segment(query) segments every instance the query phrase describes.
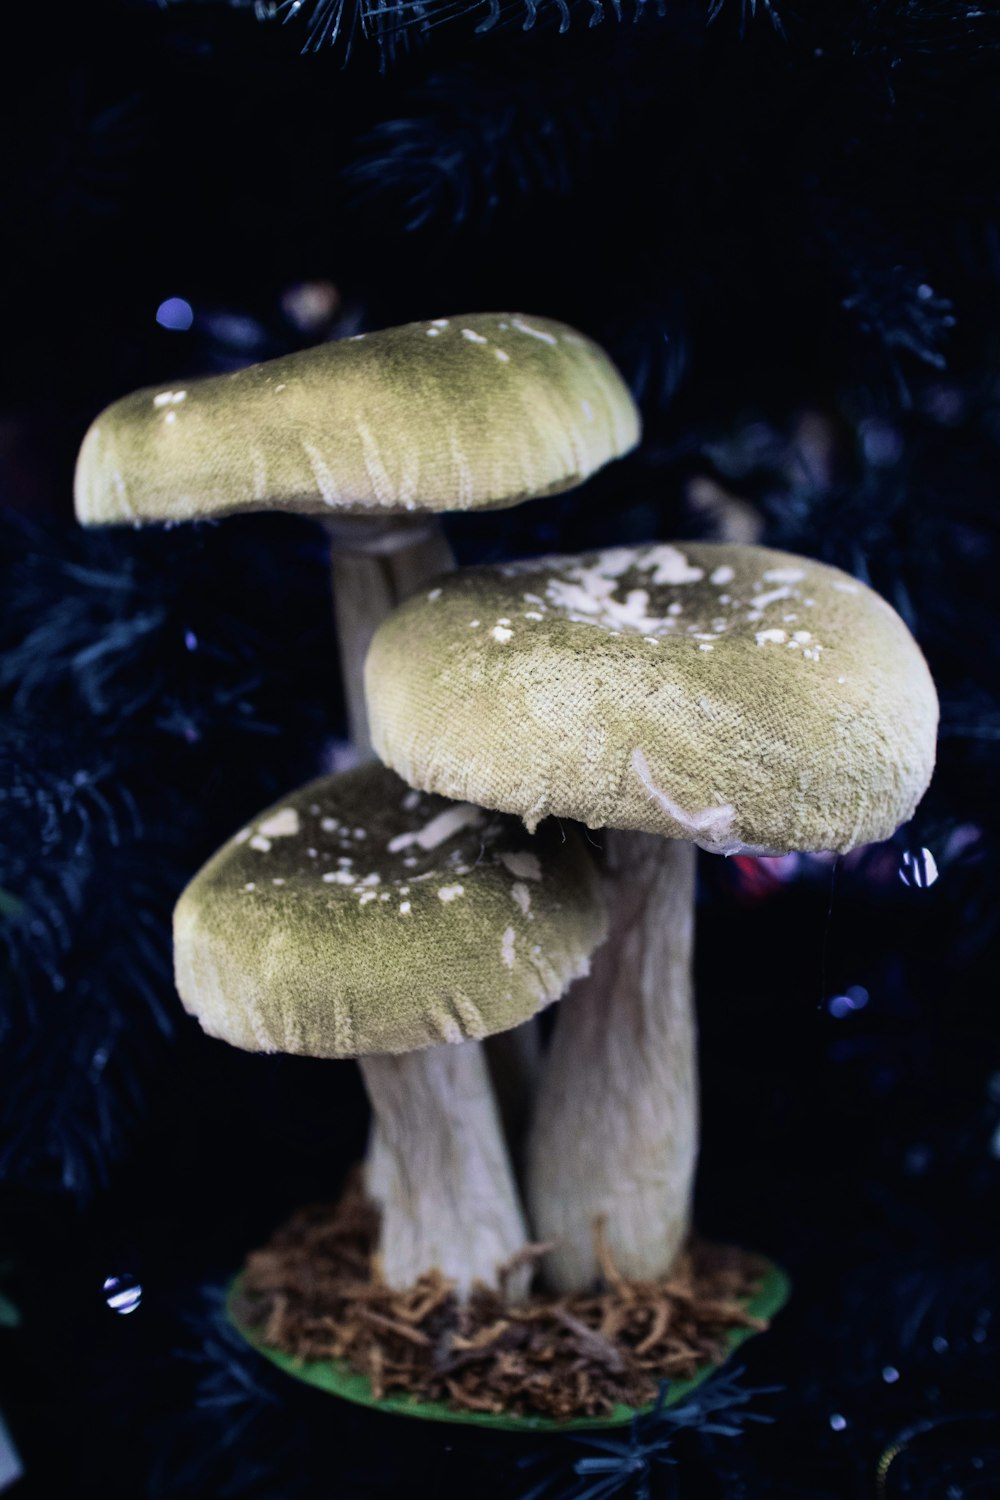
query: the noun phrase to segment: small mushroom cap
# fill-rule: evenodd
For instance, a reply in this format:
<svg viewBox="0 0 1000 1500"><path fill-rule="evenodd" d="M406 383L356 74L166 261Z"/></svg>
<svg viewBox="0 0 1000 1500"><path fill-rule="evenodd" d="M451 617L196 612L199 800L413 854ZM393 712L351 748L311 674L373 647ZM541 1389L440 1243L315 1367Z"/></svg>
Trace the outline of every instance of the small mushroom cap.
<svg viewBox="0 0 1000 1500"><path fill-rule="evenodd" d="M718 853L840 850L887 837L910 816L929 782L934 760L938 700L923 656L898 614L872 590L833 567L762 547L704 543L627 548L454 573L399 607L376 633L365 668L373 744L379 756L414 785L521 815L530 829L550 813L594 827L636 828L689 840Z"/></svg>
<svg viewBox="0 0 1000 1500"><path fill-rule="evenodd" d="M308 514L434 512L502 507L574 486L639 441L639 419L635 403L613 364L596 344L561 323L514 314L479 314L407 325L327 344L222 376L137 391L108 407L91 425L78 458L75 488L77 516L85 524L172 522L264 509L282 509Z"/></svg>
<svg viewBox="0 0 1000 1500"><path fill-rule="evenodd" d="M579 835L554 826L532 839L515 820L410 790L391 772L376 764L312 782L268 810L228 842L197 874L180 897L174 917L175 976L180 998L206 1032L247 1050L333 1057L405 1052L445 1042L478 1039L516 1026L562 994L574 978L588 971L589 955L606 935L606 914L596 872Z"/></svg>

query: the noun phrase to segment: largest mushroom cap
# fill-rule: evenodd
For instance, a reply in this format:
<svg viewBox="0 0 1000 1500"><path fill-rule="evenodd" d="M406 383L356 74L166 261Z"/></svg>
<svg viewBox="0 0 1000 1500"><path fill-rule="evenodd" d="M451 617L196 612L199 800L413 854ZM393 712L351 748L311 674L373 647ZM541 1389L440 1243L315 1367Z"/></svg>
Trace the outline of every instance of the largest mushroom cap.
<svg viewBox="0 0 1000 1500"><path fill-rule="evenodd" d="M638 414L630 393L610 360L596 344L559 322L513 314L476 314L413 324L334 342L222 376L134 392L106 409L91 426L78 457L75 491L78 518L86 524L182 520L275 508L314 514L432 512L500 507L574 486L639 441Z"/></svg>
<svg viewBox="0 0 1000 1500"><path fill-rule="evenodd" d="M376 633L365 670L375 751L412 784L519 814L531 828L548 814L576 818L594 827L634 828L687 839L720 853L844 849L889 836L911 814L928 783L933 765L938 701L924 659L901 619L875 592L833 567L765 548L704 543L631 548L455 573L400 607Z"/></svg>
<svg viewBox="0 0 1000 1500"><path fill-rule="evenodd" d="M596 874L579 837L553 829L531 840L516 821L414 792L383 766L375 764L312 782L264 813L225 845L194 878L178 901L174 922L175 973L180 998L208 1033L246 1050L338 1057L405 1052L437 1044L477 1039L514 1027L563 994L571 980L587 971L589 955L605 936L606 914Z"/></svg>

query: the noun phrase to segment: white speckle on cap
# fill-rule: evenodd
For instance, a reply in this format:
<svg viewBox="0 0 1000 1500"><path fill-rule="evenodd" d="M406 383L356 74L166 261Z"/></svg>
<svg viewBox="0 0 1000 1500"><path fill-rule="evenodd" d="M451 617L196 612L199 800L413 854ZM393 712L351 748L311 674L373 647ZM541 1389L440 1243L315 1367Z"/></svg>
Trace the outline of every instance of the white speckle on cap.
<svg viewBox="0 0 1000 1500"><path fill-rule="evenodd" d="M297 811L292 807L286 807L267 819L259 825L259 832L269 838L275 838L296 835L300 830L300 823Z"/></svg>
<svg viewBox="0 0 1000 1500"><path fill-rule="evenodd" d="M449 325L449 320L445 318L433 320L432 326L439 328L447 328Z"/></svg>
<svg viewBox="0 0 1000 1500"><path fill-rule="evenodd" d="M239 831L233 838L233 843L240 844L246 841L250 836L252 831L250 827L246 827Z"/></svg>
<svg viewBox="0 0 1000 1500"><path fill-rule="evenodd" d="M510 893L513 899L526 916L530 910L531 898L531 894L527 886L522 882L518 881L512 885Z"/></svg>
<svg viewBox="0 0 1000 1500"><path fill-rule="evenodd" d="M426 330L428 336L435 337L440 336L440 330L434 327L431 327Z"/></svg>
<svg viewBox="0 0 1000 1500"><path fill-rule="evenodd" d="M672 819L690 832L701 847L723 853L733 844L725 838L731 828L735 811L732 803L702 809L694 813L687 813L666 793L654 784L648 764L641 749L636 748L631 755L632 766L646 790Z"/></svg>
<svg viewBox="0 0 1000 1500"><path fill-rule="evenodd" d="M838 684L842 685L846 683L846 676L838 676L837 680Z"/></svg>
<svg viewBox="0 0 1000 1500"><path fill-rule="evenodd" d="M504 932L501 942L501 957L503 962L508 969L513 969L515 958L515 947L516 935L513 927L508 927Z"/></svg>
<svg viewBox="0 0 1000 1500"><path fill-rule="evenodd" d="M762 646L767 643L784 644L787 638L785 630L775 628L756 632L755 637L757 646Z"/></svg>
<svg viewBox="0 0 1000 1500"><path fill-rule="evenodd" d="M506 627L498 625L492 628L491 634L495 640L501 643L505 643L511 639L513 635L513 631Z"/></svg>
<svg viewBox="0 0 1000 1500"><path fill-rule="evenodd" d="M588 421L592 422L594 419L594 415L592 405L587 399L583 398L581 401L581 407L584 414Z"/></svg>
<svg viewBox="0 0 1000 1500"><path fill-rule="evenodd" d="M465 328L461 330L463 338L471 342L482 345L487 344L488 340L483 336L472 330Z"/></svg>
<svg viewBox="0 0 1000 1500"><path fill-rule="evenodd" d="M859 588L856 584L842 581L834 581L832 587L839 591L851 594L858 594Z"/></svg>
<svg viewBox="0 0 1000 1500"><path fill-rule="evenodd" d="M510 357L508 353L501 349L495 349L495 356L499 362L507 363L510 361Z"/></svg>
<svg viewBox="0 0 1000 1500"><path fill-rule="evenodd" d="M248 846L260 852L269 852L272 846L270 840L258 834L251 838Z"/></svg>
<svg viewBox="0 0 1000 1500"><path fill-rule="evenodd" d="M439 888L437 894L442 902L449 903L464 894L464 887L460 884L456 884Z"/></svg>
<svg viewBox="0 0 1000 1500"><path fill-rule="evenodd" d="M556 337L547 332L536 329L527 324L522 320L518 318L513 318L512 323L513 327L525 334L553 346L557 344Z"/></svg>
<svg viewBox="0 0 1000 1500"><path fill-rule="evenodd" d="M754 610L762 610L772 603L782 599L792 597L792 590L787 586L782 586L775 589L753 597L750 602Z"/></svg>
<svg viewBox="0 0 1000 1500"><path fill-rule="evenodd" d="M184 401L188 395L186 390L175 391L171 390L167 390L156 395L153 399L153 403L154 407L159 408L165 406L178 404Z"/></svg>
<svg viewBox="0 0 1000 1500"><path fill-rule="evenodd" d="M432 819L421 829L398 835L389 841L387 847L390 853L398 853L415 844L426 851L432 850L465 828L478 826L482 823L484 815L481 809L467 803L460 803L447 808Z"/></svg>
<svg viewBox="0 0 1000 1500"><path fill-rule="evenodd" d="M367 838L367 833L365 829L361 828L355 828L353 831L353 838L356 840L363 840Z"/></svg>
<svg viewBox="0 0 1000 1500"><path fill-rule="evenodd" d="M710 574L710 581L716 585L723 585L732 581L735 575L734 569L728 565L720 565Z"/></svg>
<svg viewBox="0 0 1000 1500"><path fill-rule="evenodd" d="M362 887L370 887L377 886L381 883L380 874L373 872L368 875L356 883Z"/></svg>
<svg viewBox="0 0 1000 1500"><path fill-rule="evenodd" d="M430 591L427 596L429 601L433 602L440 598L443 590L439 587Z"/></svg>
<svg viewBox="0 0 1000 1500"><path fill-rule="evenodd" d="M480 620L476 619L469 622L470 628L478 628L481 624Z"/></svg>
<svg viewBox="0 0 1000 1500"><path fill-rule="evenodd" d="M705 652L710 652L714 649L713 645L704 643L699 645L699 650Z"/></svg>
<svg viewBox="0 0 1000 1500"><path fill-rule="evenodd" d="M776 568L765 571L763 575L764 581L782 584L790 584L802 581L806 575L802 568Z"/></svg>
<svg viewBox="0 0 1000 1500"><path fill-rule="evenodd" d="M374 891L366 890L359 896L359 906L363 906L376 899L376 894Z"/></svg>
<svg viewBox="0 0 1000 1500"><path fill-rule="evenodd" d="M284 886L286 881L282 878L274 878L271 883L275 886Z"/></svg>
<svg viewBox="0 0 1000 1500"><path fill-rule="evenodd" d="M166 424L172 424L176 422L176 412L171 410L167 412L164 419Z"/></svg>
<svg viewBox="0 0 1000 1500"><path fill-rule="evenodd" d="M257 888L255 882L250 882L244 885L244 891L251 892Z"/></svg>
<svg viewBox="0 0 1000 1500"><path fill-rule="evenodd" d="M670 584L681 584L700 580L704 575L704 570L691 565L685 555L678 549L668 544L663 544L646 549L640 567L644 571L650 568L655 569L652 581L655 585Z"/></svg>
<svg viewBox="0 0 1000 1500"><path fill-rule="evenodd" d="M352 887L355 883L355 877L347 869L337 869L339 870L324 873L322 877L323 882L332 884L334 883Z"/></svg>
<svg viewBox="0 0 1000 1500"><path fill-rule="evenodd" d="M409 915L411 912L411 903L408 901L402 901L399 906L399 913L403 915Z"/></svg>
<svg viewBox="0 0 1000 1500"><path fill-rule="evenodd" d="M539 859L532 851L502 851L499 856L501 862L511 874L520 879L528 879L539 881L542 877L542 871Z"/></svg>
<svg viewBox="0 0 1000 1500"><path fill-rule="evenodd" d="M526 611L523 618L539 621L543 620L543 615L537 611Z"/></svg>

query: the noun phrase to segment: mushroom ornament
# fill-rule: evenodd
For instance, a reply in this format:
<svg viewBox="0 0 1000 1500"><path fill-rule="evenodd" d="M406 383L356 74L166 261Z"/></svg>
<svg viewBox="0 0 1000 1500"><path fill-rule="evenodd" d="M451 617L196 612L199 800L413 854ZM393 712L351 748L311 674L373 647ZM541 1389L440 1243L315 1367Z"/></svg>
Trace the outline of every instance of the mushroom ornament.
<svg viewBox="0 0 1000 1500"><path fill-rule="evenodd" d="M593 863L577 834L550 828L531 838L517 821L414 791L377 763L312 782L261 815L226 844L192 880L177 904L174 927L175 977L182 1001L209 1034L248 1050L359 1059L387 1153L381 1207L381 1260L386 1283L404 1289L433 1267L445 1274L464 1298L476 1282L497 1288L501 1269L520 1253L529 1238L478 1039L515 1027L561 995L588 967L589 955L607 932L603 896ZM524 1272L505 1281L510 1296L525 1291Z"/></svg>
<svg viewBox="0 0 1000 1500"><path fill-rule="evenodd" d="M552 815L603 829L611 936L561 1009L529 1140L527 1198L535 1234L559 1243L546 1264L550 1282L564 1292L589 1285L597 1275L593 1229L602 1218L610 1254L625 1275L646 1279L666 1272L687 1235L697 1146L697 1085L691 972L695 846L719 854L844 850L888 836L913 813L933 772L938 700L922 654L898 614L870 588L835 568L761 546L657 544L457 572L395 611L374 637L365 672L373 742L379 756L412 786L519 815L531 831Z"/></svg>
<svg viewBox="0 0 1000 1500"><path fill-rule="evenodd" d="M172 523L264 510L283 510L323 518L331 534L335 605L353 741L362 752L368 747L361 668L372 632L395 603L452 561L435 516L443 512L502 508L570 488L636 445L639 435L638 410L618 371L599 347L574 329L548 319L501 313L442 318L354 336L226 374L135 392L110 405L91 425L80 451L75 484L77 517L86 525Z"/></svg>
<svg viewBox="0 0 1000 1500"><path fill-rule="evenodd" d="M600 347L573 329L548 319L501 312L439 318L339 340L228 374L137 391L110 405L91 425L79 454L75 486L77 516L86 525L177 523L263 510L291 511L323 519L331 539L334 609L352 745L359 760L371 756L362 682L363 661L375 629L396 604L453 561L436 516L443 511L501 508L571 487L634 446L640 433L637 408L618 372ZM537 1062L531 1028L498 1040L491 1058L509 1134L515 1145L524 1127L517 1108ZM376 1130L369 1152L369 1189L380 1201L395 1169Z"/></svg>

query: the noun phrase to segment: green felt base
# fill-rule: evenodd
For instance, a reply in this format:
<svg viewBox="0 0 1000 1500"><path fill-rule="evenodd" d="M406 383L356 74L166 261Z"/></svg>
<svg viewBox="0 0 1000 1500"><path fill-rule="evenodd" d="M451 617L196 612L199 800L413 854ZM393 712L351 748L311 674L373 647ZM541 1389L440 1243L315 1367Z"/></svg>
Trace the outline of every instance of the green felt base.
<svg viewBox="0 0 1000 1500"><path fill-rule="evenodd" d="M255 1349L286 1373L310 1385L344 1399L388 1413L432 1421L513 1431L571 1431L614 1427L629 1423L638 1410L619 1404L607 1417L561 1421L541 1416L498 1415L453 1409L444 1403L421 1401L398 1392L375 1400L368 1378L351 1370L345 1363L328 1360L306 1362L263 1345L257 1334L238 1319L235 1310L242 1278L235 1278L227 1299L227 1313L232 1324ZM761 1318L771 1319L787 1302L791 1289L788 1277L778 1266L769 1261L760 1291L743 1303L748 1313ZM706 1364L687 1380L670 1384L665 1405L678 1403L720 1368L718 1364ZM737 1327L725 1336L730 1353L756 1332L752 1328Z"/></svg>

